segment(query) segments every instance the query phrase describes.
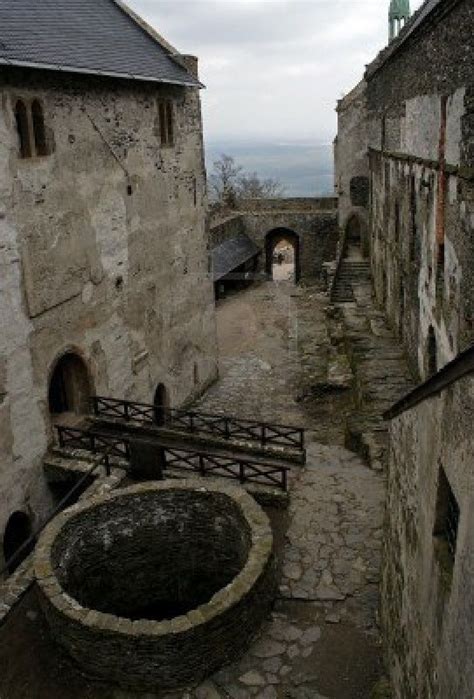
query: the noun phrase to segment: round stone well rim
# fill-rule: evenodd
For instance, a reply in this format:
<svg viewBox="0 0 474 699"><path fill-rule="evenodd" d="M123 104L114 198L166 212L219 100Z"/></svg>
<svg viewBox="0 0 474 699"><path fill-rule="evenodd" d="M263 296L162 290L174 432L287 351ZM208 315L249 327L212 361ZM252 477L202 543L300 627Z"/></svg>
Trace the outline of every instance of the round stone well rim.
<svg viewBox="0 0 474 699"><path fill-rule="evenodd" d="M222 614L249 593L265 570L273 551L273 535L268 517L259 505L243 488L213 483L203 483L195 479L187 479L139 484L116 490L104 495L97 495L74 505L60 513L44 530L36 547L34 559L34 568L36 581L46 599L62 614L72 620L103 631L112 631L127 635L139 635L162 636L171 633L183 633ZM243 568L227 586L216 592L208 602L191 610L186 614L168 620L156 621L145 619L134 621L127 618L105 613L83 606L66 592L56 576L51 559L52 548L57 537L66 523L73 520L89 510L115 500L146 493L160 492L167 490L182 490L226 495L239 508L250 529L251 545L247 560Z"/></svg>

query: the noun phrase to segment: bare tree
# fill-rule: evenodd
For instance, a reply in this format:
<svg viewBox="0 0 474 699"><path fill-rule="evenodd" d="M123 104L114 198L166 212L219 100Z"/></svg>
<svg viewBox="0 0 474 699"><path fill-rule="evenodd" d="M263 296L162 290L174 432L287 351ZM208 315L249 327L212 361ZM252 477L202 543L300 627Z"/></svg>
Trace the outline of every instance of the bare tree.
<svg viewBox="0 0 474 699"><path fill-rule="evenodd" d="M211 199L221 205L226 206L234 207L236 203L238 195L238 182L242 172L242 167L236 164L234 158L223 153L218 160L213 161L213 171L210 177Z"/></svg>
<svg viewBox="0 0 474 699"><path fill-rule="evenodd" d="M242 167L236 163L233 157L223 154L213 164L213 171L210 177L211 200L220 206L235 207L239 199L266 198L276 198L284 196L284 188L278 180L271 178L261 180L256 172L250 173L245 173Z"/></svg>
<svg viewBox="0 0 474 699"><path fill-rule="evenodd" d="M256 172L245 174L239 177L238 184L238 196L243 199L260 198L279 198L284 196L284 188L279 181L273 178L269 178L261 180Z"/></svg>

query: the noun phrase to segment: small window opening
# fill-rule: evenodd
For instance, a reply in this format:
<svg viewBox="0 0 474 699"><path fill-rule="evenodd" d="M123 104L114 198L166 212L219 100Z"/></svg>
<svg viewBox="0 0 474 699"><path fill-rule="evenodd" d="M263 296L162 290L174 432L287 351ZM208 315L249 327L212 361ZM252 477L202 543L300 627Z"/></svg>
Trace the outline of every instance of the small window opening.
<svg viewBox="0 0 474 699"><path fill-rule="evenodd" d="M193 377L194 383L195 386L199 384L199 369L197 363L194 363L193 373Z"/></svg>
<svg viewBox="0 0 474 699"><path fill-rule="evenodd" d="M38 156L44 156L48 154L45 129L43 109L38 100L34 100L32 104L32 120L36 154Z"/></svg>
<svg viewBox="0 0 474 699"><path fill-rule="evenodd" d="M455 561L460 514L460 509L456 498L445 473L444 469L440 467L439 472L437 497L435 517L435 523L433 533L437 546L438 559L443 568L446 572L452 573Z"/></svg>
<svg viewBox="0 0 474 699"><path fill-rule="evenodd" d="M430 326L428 334L428 378L436 374L438 370L437 353L437 345L436 338L434 330L432 326Z"/></svg>
<svg viewBox="0 0 474 699"><path fill-rule="evenodd" d="M20 154L21 158L28 158L32 157L32 149L29 130L28 116L26 107L23 101L19 100L16 105L15 110L15 116L20 145Z"/></svg>
<svg viewBox="0 0 474 699"><path fill-rule="evenodd" d="M440 243L438 247L437 261L436 276L436 290L438 299L442 297L443 293L445 278L445 247L444 243Z"/></svg>
<svg viewBox="0 0 474 699"><path fill-rule="evenodd" d="M162 146L172 146L174 142L174 122L173 105L171 101L167 100L158 102L160 126L160 137Z"/></svg>

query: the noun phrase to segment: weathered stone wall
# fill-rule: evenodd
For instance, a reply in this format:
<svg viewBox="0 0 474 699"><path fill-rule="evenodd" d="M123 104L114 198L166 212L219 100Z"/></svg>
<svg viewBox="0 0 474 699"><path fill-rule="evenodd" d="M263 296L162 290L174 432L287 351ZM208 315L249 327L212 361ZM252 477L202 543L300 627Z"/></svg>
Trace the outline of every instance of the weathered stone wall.
<svg viewBox="0 0 474 699"><path fill-rule="evenodd" d="M337 110L338 118L338 132L335 144L335 175L338 194L338 219L340 228L345 229L352 217L356 217L360 225L363 245L367 247L369 193L369 172L367 126L366 85L364 79L347 95L338 102Z"/></svg>
<svg viewBox="0 0 474 699"><path fill-rule="evenodd" d="M424 377L429 373L429 336L434 334L438 367L445 364L473 339L474 331L474 139L473 38L474 6L466 0L450 4L444 16L426 20L420 30L383 63L377 61L367 72L367 89L371 182L371 254L377 298L385 307L390 320L398 330L408 349L413 369Z"/></svg>
<svg viewBox="0 0 474 699"><path fill-rule="evenodd" d="M214 301L208 270L207 234L205 227L206 193L199 91L178 87L38 72L2 69L0 76L0 404L0 533L12 511L22 510L38 516L46 503L39 466L51 435L48 408L48 384L55 362L68 349L84 358L95 391L150 402L159 381L167 387L172 405L178 405L199 391L216 375ZM36 97L43 105L50 156L21 159L13 109L19 97L29 104ZM175 146L161 147L157 100L160 96L171 98L175 106Z"/></svg>
<svg viewBox="0 0 474 699"><path fill-rule="evenodd" d="M276 590L275 562L271 529L267 516L249 495L239 488L212 485L190 480L135 486L72 508L59 516L44 532L36 551L35 567L41 602L54 635L87 674L128 688L147 689L178 687L197 682L244 651L269 612ZM147 617L147 606L154 606L161 599L171 602L195 602L175 616ZM196 591L205 584L207 592L199 601Z"/></svg>
<svg viewBox="0 0 474 699"><path fill-rule="evenodd" d="M392 420L388 478L387 523L383 572L382 605L382 618L388 658L396 699L462 699L474 696L474 664L472 650L472 631L474 600L474 490L472 425L474 412L474 378L469 376ZM440 467L443 468L460 508L460 514L456 553L452 575L447 569L438 538L433 536L437 514L437 495Z"/></svg>
<svg viewBox="0 0 474 699"><path fill-rule="evenodd" d="M329 211L337 209L338 201L336 197L320 197L316 198L306 197L296 197L292 198L276 198L239 200L238 210L252 213L262 211L266 212L275 210L279 212L283 211L302 212Z"/></svg>
<svg viewBox="0 0 474 699"><path fill-rule="evenodd" d="M236 213L211 222L210 229L210 243L212 247L217 246L223 242L237 236L241 233L245 232L243 219L240 213Z"/></svg>
<svg viewBox="0 0 474 699"><path fill-rule="evenodd" d="M264 271L266 267L266 236L276 229L287 229L298 236L301 277L320 276L323 263L334 259L338 239L336 199L332 197L323 198L257 199L240 201L238 211L222 220L217 219L211 224L210 235L213 246L244 231L264 252L259 261L259 271Z"/></svg>

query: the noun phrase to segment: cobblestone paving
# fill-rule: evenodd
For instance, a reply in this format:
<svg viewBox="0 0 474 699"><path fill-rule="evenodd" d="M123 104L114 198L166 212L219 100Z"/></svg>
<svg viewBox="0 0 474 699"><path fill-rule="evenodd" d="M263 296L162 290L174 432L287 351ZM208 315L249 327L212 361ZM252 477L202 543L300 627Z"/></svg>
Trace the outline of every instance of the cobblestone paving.
<svg viewBox="0 0 474 699"><path fill-rule="evenodd" d="M225 301L219 308L219 340L222 359L220 379L207 393L199 405L207 410L301 425L307 428L307 464L297 467L288 513L274 513L282 571L279 593L273 613L250 649L197 688L182 692L139 695L97 685L82 677L52 645L33 596L26 597L0 638L0 664L8 659L8 670L0 678L0 698L7 699L128 699L142 698L191 699L370 699L372 688L382 674L380 641L376 621L384 492L384 476L368 468L355 453L343 449L346 417L354 411L350 370L339 328L327 312L327 300L315 287L297 288L289 284L266 283ZM6 652L11 642L14 656Z"/></svg>
<svg viewBox="0 0 474 699"><path fill-rule="evenodd" d="M335 359L330 337L333 330L326 321L326 300L313 289L293 289L289 286L268 284L227 301L219 308L219 326L222 354L221 377L201 401L201 407L214 411L231 412L229 405L234 405L237 414L305 425L308 429L307 462L292 490L288 527L284 544L280 596L273 617L259 639L241 661L220 672L190 696L202 699L217 697L240 699L254 696L271 699L290 698L367 699L381 672L379 643L376 622L384 491L383 477L368 469L355 454L341 447L344 429L343 419L303 398L315 386L327 383L332 369L340 367L339 376L348 371L343 357ZM234 338L228 343L228 322L232 315L237 324L239 316L252 318L252 322L232 328ZM247 313L233 313L233 306L245 306ZM323 433L333 445L323 445L318 441ZM354 405L346 396L344 407ZM336 400L336 410L342 404Z"/></svg>

